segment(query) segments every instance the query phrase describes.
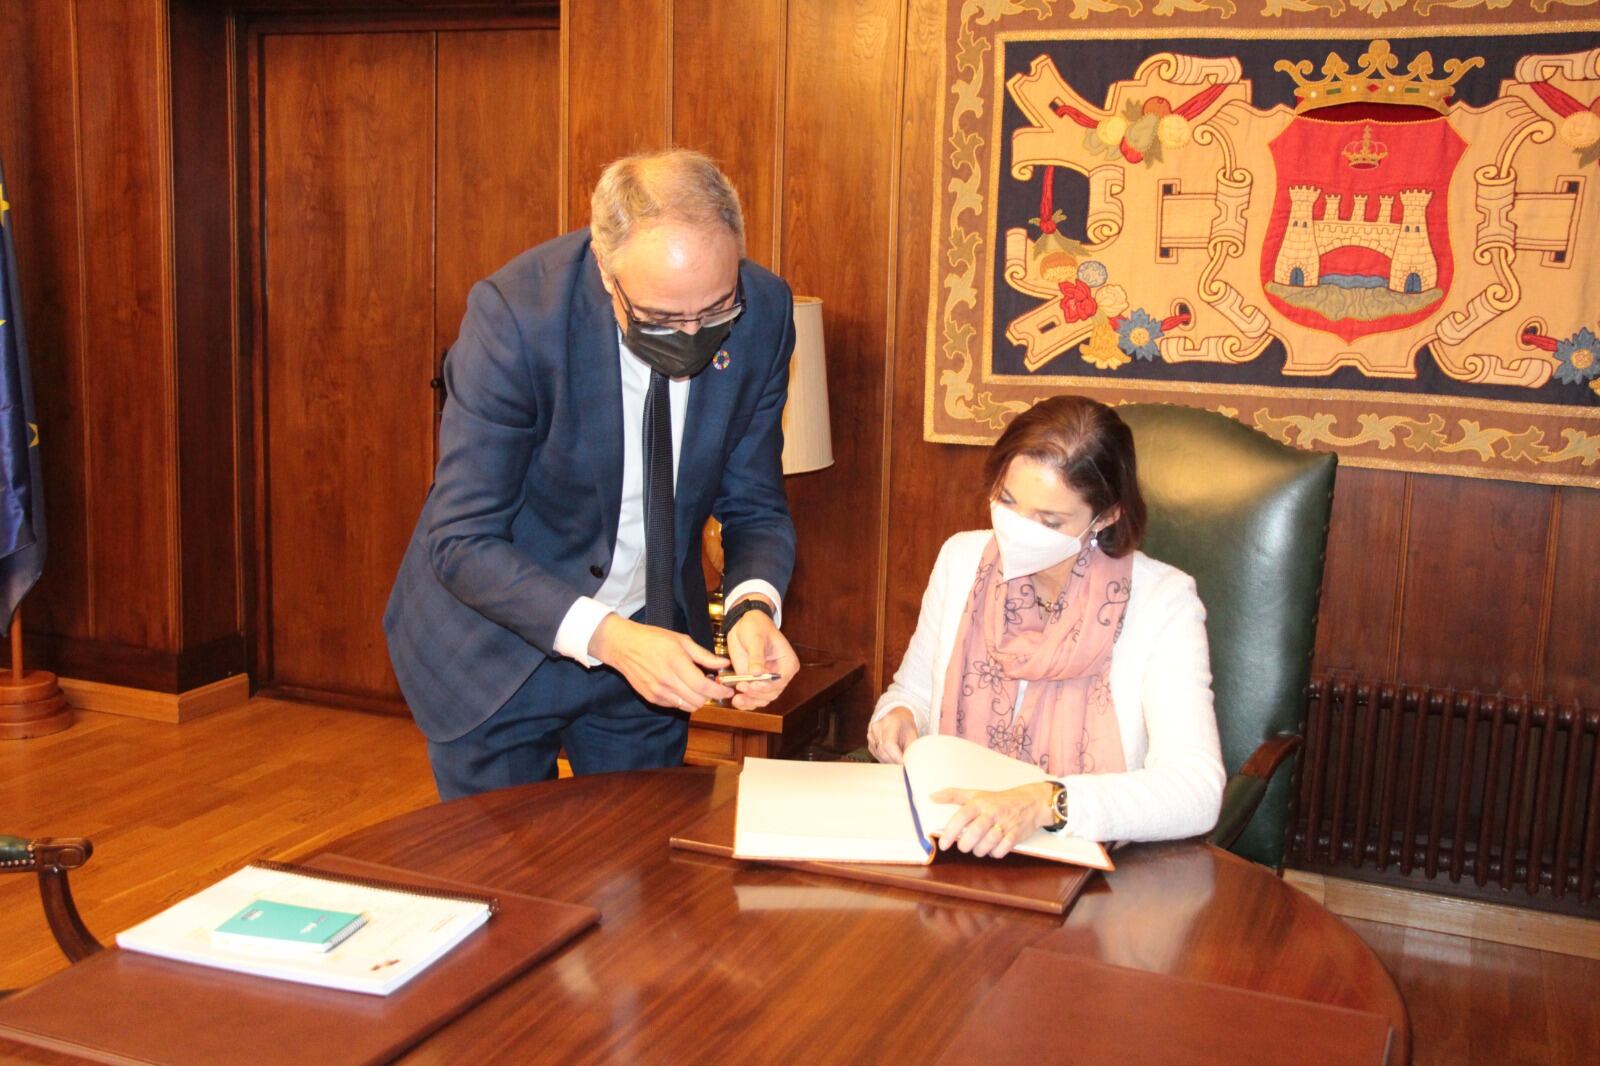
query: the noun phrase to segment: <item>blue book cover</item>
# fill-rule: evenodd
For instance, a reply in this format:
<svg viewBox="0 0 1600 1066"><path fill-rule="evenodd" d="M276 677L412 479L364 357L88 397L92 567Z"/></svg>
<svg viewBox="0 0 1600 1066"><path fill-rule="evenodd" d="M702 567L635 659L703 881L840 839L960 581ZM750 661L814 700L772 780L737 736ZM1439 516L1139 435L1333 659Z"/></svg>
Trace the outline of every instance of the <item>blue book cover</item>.
<svg viewBox="0 0 1600 1066"><path fill-rule="evenodd" d="M366 920L362 914L301 906L257 898L219 926L212 932L212 942L219 946L233 946L290 953L315 953L328 951L363 926Z"/></svg>

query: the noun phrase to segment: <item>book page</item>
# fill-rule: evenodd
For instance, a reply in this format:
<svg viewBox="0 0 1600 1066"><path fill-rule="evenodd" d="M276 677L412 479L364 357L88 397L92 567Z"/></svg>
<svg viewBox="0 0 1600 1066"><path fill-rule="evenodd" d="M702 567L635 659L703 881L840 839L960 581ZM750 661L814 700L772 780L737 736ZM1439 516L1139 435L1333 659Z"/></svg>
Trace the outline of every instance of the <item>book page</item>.
<svg viewBox="0 0 1600 1066"><path fill-rule="evenodd" d="M263 976L386 996L489 920L489 909L485 903L425 896L252 866L241 870L116 936L118 947L172 959ZM253 900L266 897L283 903L363 914L367 923L339 945L315 956L279 957L212 944L212 931Z"/></svg>
<svg viewBox="0 0 1600 1066"><path fill-rule="evenodd" d="M906 748L905 767L922 829L935 839L959 805L934 803L929 796L945 788L999 791L1050 779L1040 767L1007 756L958 736L934 734L917 738ZM1040 829L1017 845L1014 852L1106 870L1114 868L1101 844Z"/></svg>
<svg viewBox="0 0 1600 1066"><path fill-rule="evenodd" d="M932 859L932 849L917 828L908 796L905 773L899 766L850 762L816 762L746 758L739 779L733 856L743 859L843 861L925 864Z"/></svg>

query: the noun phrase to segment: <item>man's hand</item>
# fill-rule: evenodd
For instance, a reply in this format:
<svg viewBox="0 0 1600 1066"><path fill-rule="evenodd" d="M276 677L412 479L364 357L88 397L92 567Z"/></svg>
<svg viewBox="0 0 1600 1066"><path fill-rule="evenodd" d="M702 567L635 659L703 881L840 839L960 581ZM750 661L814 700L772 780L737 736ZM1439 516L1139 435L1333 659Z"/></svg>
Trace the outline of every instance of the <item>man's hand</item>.
<svg viewBox="0 0 1600 1066"><path fill-rule="evenodd" d="M732 702L734 707L747 710L762 707L774 700L798 672L800 664L796 653L769 616L759 610L747 610L736 622L732 630L725 635L733 671L742 674L773 672L781 675L777 681L740 683ZM744 597L758 599L766 603L766 597Z"/></svg>
<svg viewBox="0 0 1600 1066"><path fill-rule="evenodd" d="M620 672L639 695L655 705L692 711L711 699L726 699L735 695L734 690L707 677L705 671L727 668L729 661L702 648L686 635L660 628L635 623L614 613L606 616L595 630L589 645L589 654Z"/></svg>
<svg viewBox="0 0 1600 1066"><path fill-rule="evenodd" d="M949 788L933 793L929 798L936 803L961 804L960 808L946 824L939 837L939 848L946 851L952 846L977 856L1003 857L1017 844L1038 829L1054 823L1050 802L1054 789L1050 782L1038 782L1003 791L983 791Z"/></svg>
<svg viewBox="0 0 1600 1066"><path fill-rule="evenodd" d="M883 716L870 724L867 735L869 751L881 763L901 764L903 760L905 748L919 736L912 712L908 707L900 706L891 709Z"/></svg>

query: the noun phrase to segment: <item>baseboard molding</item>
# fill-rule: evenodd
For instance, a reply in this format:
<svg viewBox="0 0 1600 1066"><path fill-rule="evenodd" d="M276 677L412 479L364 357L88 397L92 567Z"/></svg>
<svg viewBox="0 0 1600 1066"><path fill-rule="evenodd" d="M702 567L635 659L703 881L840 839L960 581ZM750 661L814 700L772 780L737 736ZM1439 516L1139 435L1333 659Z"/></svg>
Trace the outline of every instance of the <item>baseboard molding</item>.
<svg viewBox="0 0 1600 1066"><path fill-rule="evenodd" d="M214 712L245 703L250 697L249 675L239 674L185 692L170 693L63 677L59 679L60 688L70 704L77 709L103 712L175 724L180 724Z"/></svg>
<svg viewBox="0 0 1600 1066"><path fill-rule="evenodd" d="M1336 915L1591 959L1600 959L1600 921L1373 884L1291 869L1284 871L1284 880L1312 897Z"/></svg>

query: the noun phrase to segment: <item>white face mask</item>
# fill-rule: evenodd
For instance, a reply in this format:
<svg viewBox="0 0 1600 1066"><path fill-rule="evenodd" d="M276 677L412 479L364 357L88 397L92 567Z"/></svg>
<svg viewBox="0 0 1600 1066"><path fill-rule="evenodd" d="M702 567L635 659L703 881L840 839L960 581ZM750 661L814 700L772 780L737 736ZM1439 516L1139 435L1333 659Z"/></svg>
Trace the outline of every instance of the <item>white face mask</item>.
<svg viewBox="0 0 1600 1066"><path fill-rule="evenodd" d="M1080 538L1051 529L1036 521L1025 518L1001 503L991 501L991 518L993 531L998 543L1002 578L1007 581L1041 572L1077 556L1083 547ZM1094 529L1093 518L1087 529Z"/></svg>

